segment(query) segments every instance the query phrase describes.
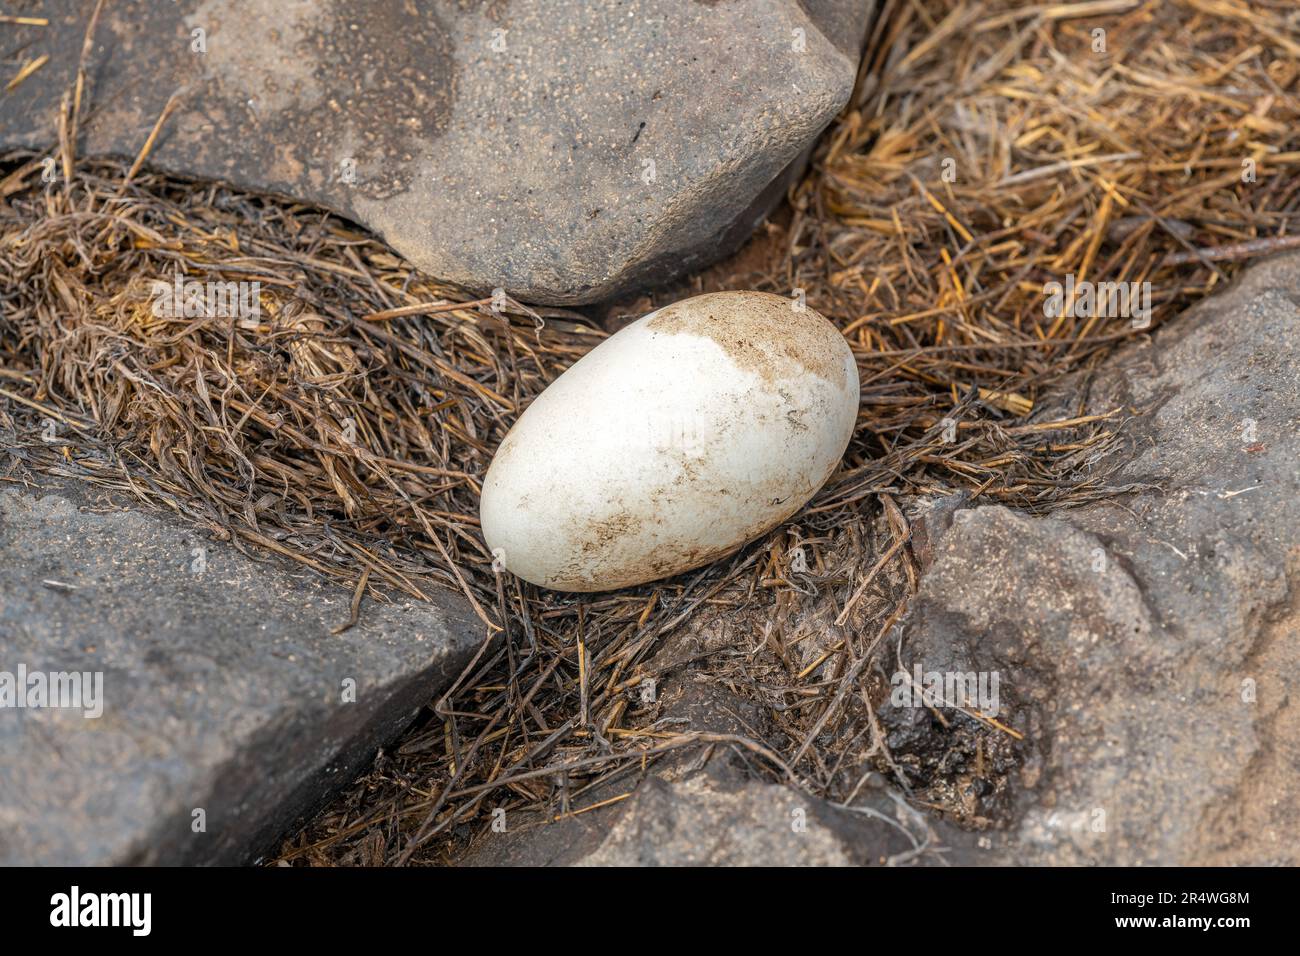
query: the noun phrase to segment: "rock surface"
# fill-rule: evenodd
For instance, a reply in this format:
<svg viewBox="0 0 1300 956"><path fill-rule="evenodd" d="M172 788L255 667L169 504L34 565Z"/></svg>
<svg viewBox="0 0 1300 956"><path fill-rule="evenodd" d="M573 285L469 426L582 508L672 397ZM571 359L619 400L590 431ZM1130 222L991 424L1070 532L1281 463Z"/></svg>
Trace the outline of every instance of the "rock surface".
<svg viewBox="0 0 1300 956"><path fill-rule="evenodd" d="M613 781L584 796L584 804L614 803L595 812L543 819L534 814L506 818L506 832L492 832L477 842L461 864L485 866L821 866L972 864L997 860L994 842L927 818L876 782L847 809L779 784L762 783L749 777L723 743L710 752L685 754L659 765L645 779ZM697 687L688 689L669 709L675 714L690 714L690 730L743 730L732 722L735 709L745 703ZM674 678L666 692L671 696L682 679Z"/></svg>
<svg viewBox="0 0 1300 956"><path fill-rule="evenodd" d="M83 120L80 153L135 156L173 93L179 102L148 158L161 169L310 200L370 226L423 271L483 292L498 287L529 302L589 303L695 269L735 248L762 219L819 133L848 101L872 4L866 0L635 0L614 4L564 0L473 0L367 5L364 18L342 0L185 0L174 5L130 0L106 4L88 63L92 112ZM79 0L45 0L24 6L23 15L48 17L49 27L31 28L26 55L51 59L0 101L0 147L48 148L56 142L60 99L75 77L90 7Z"/></svg>
<svg viewBox="0 0 1300 956"><path fill-rule="evenodd" d="M749 782L730 788L718 787L706 774L699 774L674 784L652 776L637 790L634 801L597 848L580 862L585 866L799 866L847 866L868 862L868 853L903 857L912 847L902 832L891 832L889 824L865 819L851 820L846 813L837 813L824 802L802 797L784 786Z"/></svg>
<svg viewBox="0 0 1300 956"><path fill-rule="evenodd" d="M999 861L999 840L953 827L910 806L875 773L867 778L851 809L785 786L754 779L751 754L727 741L753 737L765 720L759 704L689 666L703 652L699 636L681 628L661 646L647 666L660 677L654 707L662 727L720 735L716 743L669 752L642 774L635 765L584 793L579 802L592 812L510 812L503 817L504 832L490 831L474 842L460 864L479 866L752 866L969 865ZM724 635L705 639L713 652L735 643Z"/></svg>
<svg viewBox="0 0 1300 956"><path fill-rule="evenodd" d="M1114 480L1144 488L1131 496L1048 518L1031 518L999 506L957 510L922 584L903 647L903 665L936 672L999 672L1002 721L1025 733L1012 834L1016 862L1187 865L1191 864L1300 864L1300 733L1293 682L1300 663L1300 299L1300 255L1285 255L1255 265L1233 289L1205 301L1139 347L1129 349L1041 414L1048 421L1084 398L1091 414L1127 405L1145 412L1129 429L1129 459ZM885 715L898 731L903 714Z"/></svg>
<svg viewBox="0 0 1300 956"><path fill-rule="evenodd" d="M458 597L440 592L437 604L381 604L366 598L357 625L335 636L330 632L350 618L351 596L297 567L250 559L230 545L208 540L165 519L94 500L76 483L42 491L0 485L0 671L102 673L102 716L86 718L81 708L0 709L0 864L226 864L250 861L338 786L345 785L464 665L480 644L484 630Z"/></svg>

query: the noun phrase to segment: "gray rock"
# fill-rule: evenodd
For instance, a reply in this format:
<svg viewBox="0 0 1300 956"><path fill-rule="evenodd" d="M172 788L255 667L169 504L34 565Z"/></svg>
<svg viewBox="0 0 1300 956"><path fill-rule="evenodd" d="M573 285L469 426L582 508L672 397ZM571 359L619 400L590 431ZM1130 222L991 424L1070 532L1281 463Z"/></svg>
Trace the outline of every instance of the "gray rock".
<svg viewBox="0 0 1300 956"><path fill-rule="evenodd" d="M525 300L552 303L591 302L698 268L734 249L764 217L818 134L848 101L872 4L866 0L639 0L610 4L565 0L472 0L366 5L364 17L339 0L192 0L168 4L139 1L106 4L89 64L91 113L82 124L81 154L136 155L173 92L182 96L148 160L162 169L315 201L371 228L424 271L483 292L499 286ZM0 100L0 147L47 148L56 142L60 97L74 80L90 7L79 0L43 0L23 13L50 17L50 27L30 30L29 56L51 55L45 66Z"/></svg>
<svg viewBox="0 0 1300 956"><path fill-rule="evenodd" d="M1300 255L1286 255L1258 264L1233 289L1205 301L1143 345L1124 352L1060 399L1060 408L1075 409L1081 391L1093 413L1126 404L1147 412L1131 429L1128 459L1116 479L1146 488L1129 497L1050 518L1031 518L998 506L959 510L938 545L906 631L902 662L929 672L999 672L1002 722L1025 735L1012 788L1019 795L1011 823L1015 859L1022 862L1137 864L1300 863L1300 716L1291 686L1300 663L1300 427ZM902 740L918 717L895 709L882 715Z"/></svg>
<svg viewBox="0 0 1300 956"><path fill-rule="evenodd" d="M547 820L530 815L501 833L486 834L463 863L478 866L790 866L933 865L995 861L995 845L935 820L878 790L857 801L851 811L786 786L746 779L711 760L706 767L655 773L637 784L630 799L592 813ZM616 787L589 798L597 802L610 798Z"/></svg>
<svg viewBox="0 0 1300 956"><path fill-rule="evenodd" d="M841 866L920 860L933 864L939 859L916 852L926 838L927 825L919 813L903 807L872 809L879 816L854 815L784 786L750 781L729 787L720 786L707 774L700 773L673 784L653 776L639 788L629 808L613 826L599 847L579 862L584 866Z"/></svg>
<svg viewBox="0 0 1300 956"><path fill-rule="evenodd" d="M436 604L381 604L366 598L358 625L336 636L330 631L349 620L351 596L299 568L255 560L160 517L90 501L76 484L48 493L4 487L0 491L0 671L102 673L101 716L87 719L82 708L0 709L0 864L221 864L247 861L268 847L297 819L362 769L460 669L481 643L484 630L458 597L439 593ZM347 681L355 681L355 702L343 702ZM195 832L196 811L204 811L205 832Z"/></svg>
<svg viewBox="0 0 1300 956"><path fill-rule="evenodd" d="M850 809L810 795L791 786L757 781L739 751L722 741L710 747L683 748L656 761L651 774L641 779L634 766L583 795L582 803L599 809L553 817L536 811L509 814L505 832L487 832L460 863L480 866L819 866L971 864L998 860L998 842L930 818L901 799L874 774ZM748 738L762 721L762 708L710 679L689 672L693 640L680 631L657 652L650 666L665 677L658 694L661 718L676 729Z"/></svg>

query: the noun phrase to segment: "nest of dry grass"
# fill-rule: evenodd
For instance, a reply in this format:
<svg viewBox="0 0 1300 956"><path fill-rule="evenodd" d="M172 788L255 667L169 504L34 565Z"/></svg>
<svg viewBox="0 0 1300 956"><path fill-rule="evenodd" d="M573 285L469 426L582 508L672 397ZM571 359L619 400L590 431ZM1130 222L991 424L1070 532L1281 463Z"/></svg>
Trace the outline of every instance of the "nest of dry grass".
<svg viewBox="0 0 1300 956"><path fill-rule="evenodd" d="M691 291L746 287L805 297L843 330L859 362L863 393L859 427L839 473L795 520L714 567L677 579L595 597L548 593L494 572L476 523L479 483L497 444L528 401L608 333L596 310L535 309L513 302L503 311L418 273L370 235L320 210L148 172L146 142L135 164L80 160L73 151L81 90L67 100L56 181L42 183L43 156L7 156L0 187L0 430L8 447L7 481L33 470L68 475L179 513L217 538L300 562L369 601L455 590L470 599L492 642L376 770L283 848L283 857L318 862L443 862L486 826L495 806L552 816L586 811L612 779L632 784L660 755L703 744L737 748L755 769L832 800L851 802L873 768L893 774L914 796L977 826L980 816L946 798L940 781L917 782L890 755L860 682L879 660L921 574L906 512L915 499L958 491L1038 513L1124 493L1108 482L1127 409L1044 418L1034 410L1050 387L1149 330L1122 319L1044 315L1046 281L1151 282L1155 327L1226 279L1239 261L1293 243L1300 146L1296 88L1299 16L1288 3L1195 0L1034 5L921 0L885 3L867 50L857 91L782 213L737 257L673 289L621 307L634 310ZM734 638L688 665L755 699L768 716L752 736L676 731L635 696L664 640L683 629L718 627ZM189 278L261 282L259 319L155 317L150 310L151 281ZM1013 746L1006 726L977 725L999 747Z"/></svg>

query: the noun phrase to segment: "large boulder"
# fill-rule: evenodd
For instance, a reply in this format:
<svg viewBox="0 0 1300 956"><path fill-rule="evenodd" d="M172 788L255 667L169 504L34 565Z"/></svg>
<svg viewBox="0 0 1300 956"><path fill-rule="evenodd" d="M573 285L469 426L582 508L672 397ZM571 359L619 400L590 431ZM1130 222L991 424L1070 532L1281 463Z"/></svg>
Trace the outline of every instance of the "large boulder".
<svg viewBox="0 0 1300 956"><path fill-rule="evenodd" d="M480 646L486 630L458 596L441 592L432 603L363 603L356 627L340 630L351 619L351 595L297 565L251 560L231 544L214 541L171 520L90 497L78 484L36 490L0 486L0 702L0 865L230 864L250 861L337 788L349 782L457 674ZM36 706L36 676L82 674L79 692L64 699L69 706Z"/></svg>
<svg viewBox="0 0 1300 956"><path fill-rule="evenodd" d="M999 721L1023 735L1009 783L1015 806L1008 819L1013 859L1020 862L1178 865L1300 863L1300 723L1293 685L1300 655L1300 255L1288 254L1255 265L1232 289L1206 300L1146 343L1120 353L1094 374L1080 377L1040 412L1044 420L1129 406L1144 413L1128 427L1126 461L1109 483L1131 486L1134 493L1044 519L962 501L936 545L901 646L904 668L930 673L999 674ZM957 734L934 723L927 711L893 708L881 715L904 749L955 748ZM957 772L976 755L948 753L944 765Z"/></svg>
<svg viewBox="0 0 1300 956"><path fill-rule="evenodd" d="M136 156L172 94L180 98L148 158L161 169L313 201L371 227L423 271L480 291L502 288L523 300L547 303L587 303L697 268L739 245L779 197L785 179L851 94L870 9L870 0L630 0L617 4L564 0L479 0L351 5L334 0L211 0L164 3L126 0L105 5L88 61L90 111L81 124L80 153ZM46 148L56 143L60 98L74 81L91 5L75 0L40 0L22 13L49 18L49 27L26 27L31 59L49 54L46 64L0 100L0 147Z"/></svg>

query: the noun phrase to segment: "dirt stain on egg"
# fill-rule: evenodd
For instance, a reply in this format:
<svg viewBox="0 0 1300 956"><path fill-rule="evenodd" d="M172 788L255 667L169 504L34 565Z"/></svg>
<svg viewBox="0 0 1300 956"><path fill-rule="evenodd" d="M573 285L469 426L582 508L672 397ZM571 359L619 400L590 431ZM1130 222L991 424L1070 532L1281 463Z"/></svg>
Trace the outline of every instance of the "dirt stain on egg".
<svg viewBox="0 0 1300 956"><path fill-rule="evenodd" d="M625 537L634 536L640 533L643 523L642 517L629 511L625 511L611 517L602 519L596 518L590 519L580 537L582 541L581 549L585 552L598 551L604 552L609 550Z"/></svg>
<svg viewBox="0 0 1300 956"><path fill-rule="evenodd" d="M768 293L749 293L741 303L733 292L698 296L663 308L646 325L653 331L671 335L688 334L709 339L722 348L738 367L756 373L769 385L780 379L812 374L840 388L846 384L845 354L848 349L837 332L832 333L828 322L812 309L797 310L792 300Z"/></svg>

